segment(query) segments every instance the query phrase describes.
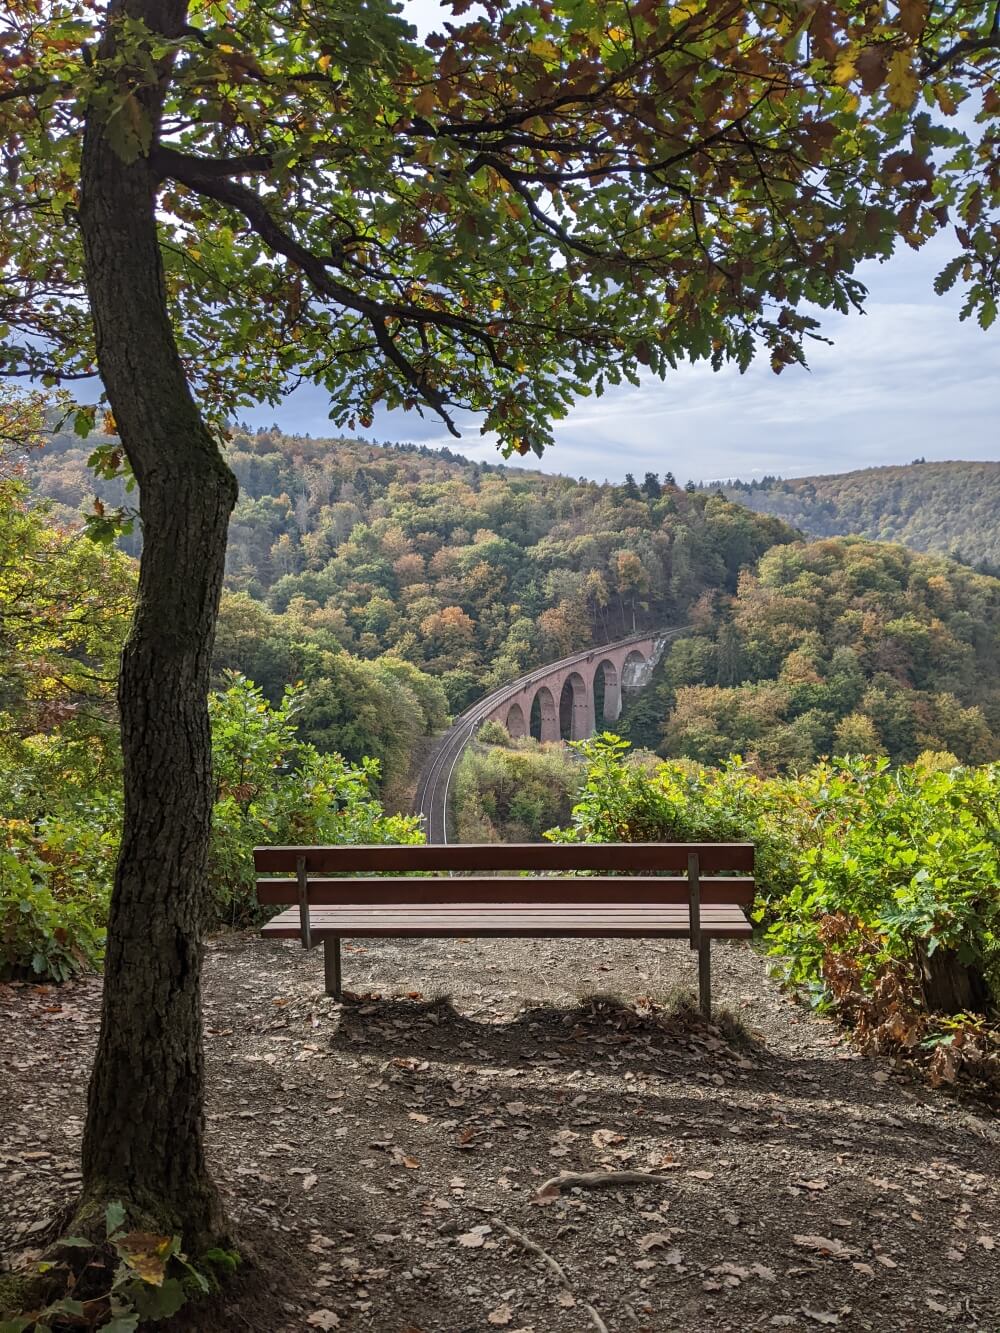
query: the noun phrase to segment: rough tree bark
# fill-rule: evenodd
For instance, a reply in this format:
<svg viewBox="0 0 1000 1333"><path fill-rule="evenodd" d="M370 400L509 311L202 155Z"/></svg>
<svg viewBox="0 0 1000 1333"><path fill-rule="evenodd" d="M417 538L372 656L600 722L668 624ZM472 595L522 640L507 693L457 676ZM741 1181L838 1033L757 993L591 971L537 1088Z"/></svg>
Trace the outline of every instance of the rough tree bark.
<svg viewBox="0 0 1000 1333"><path fill-rule="evenodd" d="M989 985L982 970L977 966L961 963L956 950L938 949L930 954L922 947L918 953L925 1004L933 1012L953 1014L965 1012L981 1012L986 1010L990 1001Z"/></svg>
<svg viewBox="0 0 1000 1333"><path fill-rule="evenodd" d="M213 794L207 701L211 653L222 581L228 521L237 486L193 400L172 331L157 238L156 183L146 156L127 163L109 146L100 117L91 112L84 138L80 218L99 367L121 439L139 484L143 542L137 606L122 662L119 688L125 788L124 827L110 912L101 1032L90 1086L83 1152L83 1212L120 1199L132 1216L182 1234L191 1251L224 1235L224 1216L204 1156L204 1075L200 1007L200 942ZM113 18L124 11L166 35L179 34L186 20L186 0L120 0L110 6L104 47L114 44ZM138 94L156 134L162 93L152 87Z"/></svg>

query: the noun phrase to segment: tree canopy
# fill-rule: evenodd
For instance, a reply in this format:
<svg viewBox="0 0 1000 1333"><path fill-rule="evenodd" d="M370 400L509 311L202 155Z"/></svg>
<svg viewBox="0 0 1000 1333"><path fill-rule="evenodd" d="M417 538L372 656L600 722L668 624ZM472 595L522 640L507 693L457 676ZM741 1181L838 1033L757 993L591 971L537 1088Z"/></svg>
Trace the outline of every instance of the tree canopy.
<svg viewBox="0 0 1000 1333"><path fill-rule="evenodd" d="M0 24L0 148L6 168L0 241L4 371L73 379L96 371L78 223L81 129L90 114L124 162L145 161L156 189L160 244L173 325L188 376L206 407L219 417L252 400L276 401L291 382L312 378L327 388L337 422L369 422L377 404L476 409L508 449L540 448L573 399L647 368L661 375L681 357L747 362L762 342L776 370L799 358L817 326L800 302L846 310L864 297L850 271L863 256L887 256L899 236L914 247L952 221L959 247L939 283L966 282L971 310L988 326L996 313L997 67L1000 44L991 4L912 1L873 6L848 0L751 6L724 0L486 4L465 21L466 0L453 0L453 21L421 43L390 1L318 3L177 0L13 0Z"/></svg>

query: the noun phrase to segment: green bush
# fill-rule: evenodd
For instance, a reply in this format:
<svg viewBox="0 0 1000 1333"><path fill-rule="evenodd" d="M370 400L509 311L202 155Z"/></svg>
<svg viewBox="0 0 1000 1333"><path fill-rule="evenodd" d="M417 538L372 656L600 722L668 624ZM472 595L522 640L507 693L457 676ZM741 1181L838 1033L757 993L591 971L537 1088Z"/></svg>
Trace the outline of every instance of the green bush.
<svg viewBox="0 0 1000 1333"><path fill-rule="evenodd" d="M812 814L810 837L798 847L798 876L790 892L768 906L774 920L768 934L771 948L786 959L789 979L811 988L820 1003L827 1003L837 954L849 954L860 963L864 987L872 988L882 966L894 959L910 966L926 988L933 985L933 972L943 966L966 970L988 982L995 997L1000 997L1000 979L995 966L1000 919L1000 764L942 770L924 762L892 769L887 760L843 759L817 765L796 784ZM859 931L878 940L875 950L859 949ZM832 934L823 924L838 915L848 928Z"/></svg>
<svg viewBox="0 0 1000 1333"><path fill-rule="evenodd" d="M793 780L766 780L735 756L720 768L708 768L687 760L656 761L640 754L628 754L628 743L609 732L590 740L572 743L587 763L587 771L569 829L551 831L545 836L555 841L637 842L680 841L747 841L755 844L757 877L761 892L768 897L789 891L796 879L796 846L809 817L797 799Z"/></svg>
<svg viewBox="0 0 1000 1333"><path fill-rule="evenodd" d="M0 795L0 976L62 981L79 970L97 966L101 959L121 821L120 773L109 741L106 765L94 764L100 738L95 734L87 745L61 744L59 734L0 744L0 763L5 779ZM253 846L263 844L409 843L423 840L416 818L386 815L372 791L379 767L372 759L353 766L337 754L323 754L297 738L296 717L303 695L302 686L290 686L278 707L268 703L260 688L236 674L210 699L217 798L214 808L206 924L248 924L260 918L254 888Z"/></svg>
<svg viewBox="0 0 1000 1333"><path fill-rule="evenodd" d="M355 767L337 754L325 754L297 738L297 717L305 691L301 685L288 686L280 705L269 705L260 688L241 676L232 675L227 689L214 693L210 701L213 741L213 759L217 790L209 871L214 898L213 919L242 925L261 918L256 902L253 846L364 843L415 843L423 840L416 817L387 815L372 792L378 775L378 762L367 758Z"/></svg>
<svg viewBox="0 0 1000 1333"><path fill-rule="evenodd" d="M86 737L77 736L69 726L49 736L18 738L8 730L0 741L0 951L0 978L16 976L61 981L82 968L95 966L103 953L104 927L117 848L121 809L118 749L112 738L99 728Z"/></svg>
<svg viewBox="0 0 1000 1333"><path fill-rule="evenodd" d="M103 953L110 873L113 866L113 845L101 830L53 817L34 827L23 821L7 821L0 846L0 977L16 976L61 981L82 969L96 966Z"/></svg>
<svg viewBox="0 0 1000 1333"><path fill-rule="evenodd" d="M505 726L497 720L490 719L481 724L476 734L476 739L480 744L505 747L510 746L512 739Z"/></svg>
<svg viewBox="0 0 1000 1333"><path fill-rule="evenodd" d="M964 768L945 753L927 753L912 764L891 768L887 759L849 758L821 762L798 777L763 779L735 758L716 770L685 761L650 764L626 755L627 744L610 734L577 744L589 768L570 826L547 834L554 841L751 841L756 845L757 917L788 981L804 987L818 1007L857 1006L891 975L927 1008L955 1009L946 996L967 997L965 1006L983 1009L1000 998L1000 763Z"/></svg>
<svg viewBox="0 0 1000 1333"><path fill-rule="evenodd" d="M529 738L513 741L501 727L506 745L468 747L455 775L453 804L458 840L474 842L503 841L540 841L546 827L568 818L585 773L581 764L560 745L543 745Z"/></svg>

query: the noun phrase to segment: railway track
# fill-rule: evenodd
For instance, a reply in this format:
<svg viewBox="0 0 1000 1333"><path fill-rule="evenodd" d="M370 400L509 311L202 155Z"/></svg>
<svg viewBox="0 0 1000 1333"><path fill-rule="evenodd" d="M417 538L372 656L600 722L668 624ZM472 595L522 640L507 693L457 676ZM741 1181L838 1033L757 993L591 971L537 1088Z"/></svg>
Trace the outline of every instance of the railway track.
<svg viewBox="0 0 1000 1333"><path fill-rule="evenodd" d="M668 640L687 632L687 625L658 631L644 631L604 645L593 646L534 670L482 697L457 717L450 728L441 736L421 770L414 801L414 812L423 816L426 836L429 843L447 844L450 791L454 773L465 747L479 726L493 710L531 684L543 682L551 673L591 658L595 653L618 649L649 638Z"/></svg>

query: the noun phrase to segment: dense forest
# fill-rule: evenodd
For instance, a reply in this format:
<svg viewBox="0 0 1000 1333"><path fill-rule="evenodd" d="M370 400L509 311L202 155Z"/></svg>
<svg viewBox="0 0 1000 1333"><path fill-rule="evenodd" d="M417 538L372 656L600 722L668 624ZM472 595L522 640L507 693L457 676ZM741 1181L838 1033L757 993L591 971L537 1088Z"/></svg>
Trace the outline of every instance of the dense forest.
<svg viewBox="0 0 1000 1333"><path fill-rule="evenodd" d="M884 466L845 473L784 480L772 477L750 482L735 480L719 484L726 496L757 511L776 515L809 535L818 537L855 534L883 541L898 541L916 550L946 553L987 572L1000 573L1000 462L918 461L906 466Z"/></svg>
<svg viewBox="0 0 1000 1333"><path fill-rule="evenodd" d="M927 749L949 751L965 762L985 762L1000 753L1000 691L994 667L1000 650L1000 582L951 559L855 538L802 543L785 523L708 490L680 489L669 474L617 486L469 461L444 450L305 438L234 430L228 456L242 487L230 532L228 574L216 650L216 669L245 673L276 706L289 682L305 681L297 722L303 740L356 762L374 756L390 778L405 774L424 737L490 687L590 643L606 641L641 627L690 622L693 633L673 645L650 688L628 699L621 730L639 746L715 763L734 752L752 756L764 772L777 772L831 753L883 753L900 763ZM86 451L73 435L59 434L27 463L34 491L51 499L52 517L75 523L94 495ZM967 497L966 520L980 514L993 464L921 464L818 480L833 483L891 475L981 477L977 495ZM791 495L776 483L738 493L741 500ZM130 503L128 493L98 484L105 509ZM904 512L891 487L886 513Z"/></svg>
<svg viewBox="0 0 1000 1333"><path fill-rule="evenodd" d="M376 660L388 654L440 679L453 713L485 690L551 658L649 626L679 623L706 590L736 591L740 570L795 534L783 524L716 496L687 492L649 475L641 485L614 486L469 462L445 451L235 431L227 454L242 489L230 528L226 601L219 630L219 662L244 670L275 701L289 680L314 676L316 651ZM28 462L34 491L53 500L56 518L79 522L78 510L92 503L95 483L86 466L87 450L73 437L62 433ZM121 485L97 487L105 508L130 503ZM134 533L124 549L137 551Z"/></svg>
<svg viewBox="0 0 1000 1333"><path fill-rule="evenodd" d="M706 594L692 611L692 634L671 644L649 689L629 700L623 730L635 742L668 755L715 763L735 752L753 758L766 773L811 763L819 754L884 754L896 762L910 761L923 750L948 751L964 762L986 762L1000 755L1000 684L995 666L1000 655L1000 581L945 558L918 554L898 545L845 538L776 547L741 575L736 596Z"/></svg>

